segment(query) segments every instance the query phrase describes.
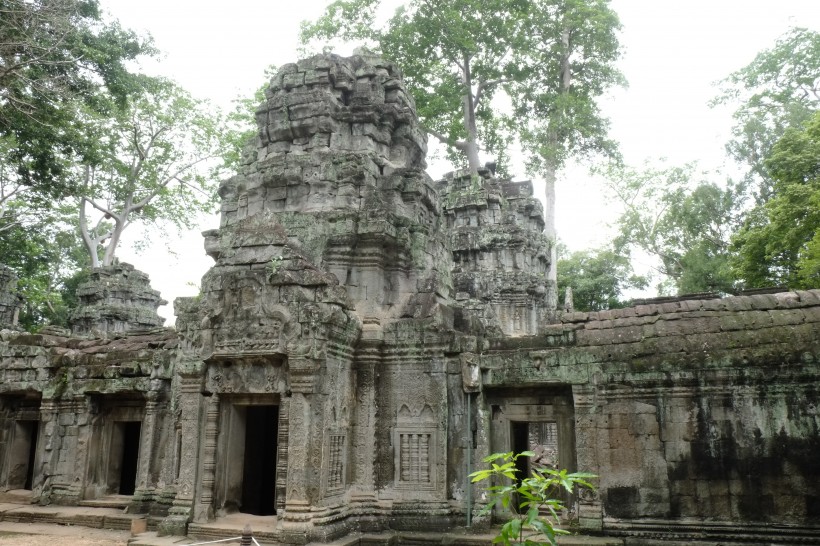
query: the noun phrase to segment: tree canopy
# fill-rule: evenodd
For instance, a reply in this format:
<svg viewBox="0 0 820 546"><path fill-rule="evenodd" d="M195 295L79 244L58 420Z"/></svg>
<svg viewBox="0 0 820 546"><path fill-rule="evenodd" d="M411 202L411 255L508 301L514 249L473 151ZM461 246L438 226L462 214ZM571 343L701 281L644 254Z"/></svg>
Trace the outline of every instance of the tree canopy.
<svg viewBox="0 0 820 546"><path fill-rule="evenodd" d="M759 52L751 63L730 75L721 82L721 93L712 103L738 105L734 115L733 139L727 144L727 153L746 168L746 181L752 184L760 204L769 198L773 181L767 169L765 162L775 144L789 127L801 127L820 107L820 33L804 28L796 27L779 38L773 47Z"/></svg>
<svg viewBox="0 0 820 546"><path fill-rule="evenodd" d="M12 166L19 183L37 190L30 197L42 195L52 198L73 193L72 178L63 176L68 156L85 156L93 147L93 135L78 116L78 104L102 114L108 113L112 101L100 100L100 91L115 99L114 104L122 107L133 87L133 78L126 63L144 54L154 53L150 40L123 29L118 24L103 21L98 0L0 0L0 137L10 143L2 162Z"/></svg>
<svg viewBox="0 0 820 546"><path fill-rule="evenodd" d="M574 307L576 311L597 311L625 307L629 301L624 294L628 289L644 289L647 284L647 279L633 273L629 256L607 248L569 252L565 250L559 254L558 267L558 288L561 293L565 293L567 288L571 288Z"/></svg>
<svg viewBox="0 0 820 546"><path fill-rule="evenodd" d="M134 222L170 221L177 226L189 228L198 213L213 206L216 199L214 184L219 177L228 136L221 125L219 117L205 104L197 100L171 81L159 78L140 77L141 91L132 95L125 109L112 111L111 115L93 119L98 144L93 159L76 165L74 173L80 180L79 207L79 229L93 267L111 265L123 231Z"/></svg>
<svg viewBox="0 0 820 546"><path fill-rule="evenodd" d="M815 288L820 286L820 110L802 127L790 127L772 149L764 165L773 181L771 198L762 206L751 212L733 240L733 248L737 253L733 263L734 272L750 287L785 286L792 288Z"/></svg>
<svg viewBox="0 0 820 546"><path fill-rule="evenodd" d="M615 240L615 249L626 249L647 254L656 260L655 270L660 273L666 284L660 292L689 293L713 291L730 293L734 290L735 280L729 267L729 239L737 224L743 193L734 185L717 185L713 174L699 171L694 163L682 166L645 166L641 169L619 166L610 168L606 173L612 192L624 207L624 212L616 222L618 233Z"/></svg>

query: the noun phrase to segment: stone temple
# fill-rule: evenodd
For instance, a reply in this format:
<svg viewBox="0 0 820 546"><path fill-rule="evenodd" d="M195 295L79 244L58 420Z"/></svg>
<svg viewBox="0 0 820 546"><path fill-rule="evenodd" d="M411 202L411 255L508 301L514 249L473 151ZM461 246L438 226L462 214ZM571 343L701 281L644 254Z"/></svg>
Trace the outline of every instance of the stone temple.
<svg viewBox="0 0 820 546"><path fill-rule="evenodd" d="M396 544L396 533L425 530L429 543L441 543L444 533L461 530L485 506L485 491L466 478L489 453L534 449L543 464L598 474L597 491L569 499L569 523L584 532L619 538L630 544L670 541L820 544L820 290L719 298L652 300L629 308L593 313L563 312L548 308L545 281L552 242L543 235L543 212L530 183L498 179L489 168L474 177L458 172L436 182L425 173L426 140L397 67L376 57L325 55L282 67L272 80L257 114L259 137L247 148L240 173L220 185L221 225L205 233L205 250L216 262L203 279L200 296L176 300L177 329L163 329L155 310L162 302L145 275L124 263L97 271L82 289L71 332L50 327L35 335L16 332L14 283L9 271L0 268L0 434L0 491L28 491L30 502L43 506L123 504L161 534L215 537L208 524L242 513L269 522L268 541L289 544L334 540L355 533L372 533L374 544ZM470 536L453 534L451 544Z"/></svg>

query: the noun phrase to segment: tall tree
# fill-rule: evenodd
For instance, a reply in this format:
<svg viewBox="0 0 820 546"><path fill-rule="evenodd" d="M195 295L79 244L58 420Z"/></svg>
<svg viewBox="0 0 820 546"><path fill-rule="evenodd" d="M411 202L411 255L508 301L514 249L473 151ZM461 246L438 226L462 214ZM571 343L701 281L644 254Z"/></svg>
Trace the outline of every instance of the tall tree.
<svg viewBox="0 0 820 546"><path fill-rule="evenodd" d="M134 222L169 221L178 227L190 228L197 214L213 206L216 198L213 183L220 178L226 136L216 114L208 113L211 109L168 80L141 77L142 91L130 101L127 108L108 117L97 117L94 121L98 145L91 161L79 164L75 175L80 179L79 216L80 232L93 267L111 265L124 230Z"/></svg>
<svg viewBox="0 0 820 546"><path fill-rule="evenodd" d="M559 290L563 293L568 287L572 290L574 309L578 311L597 311L625 307L628 302L623 293L630 289L644 289L647 284L647 279L633 272L629 256L607 248L577 251L570 253L565 250L559 254L558 267Z"/></svg>
<svg viewBox="0 0 820 546"><path fill-rule="evenodd" d="M616 33L621 24L605 0L409 0L383 27L377 23L378 0L335 0L317 21L303 24L302 42L338 39L372 44L385 56L402 67L425 130L464 158L472 174L478 173L480 148L504 162L507 144L516 140L526 153L530 172L542 174L546 181L546 234L555 242L554 213L556 173L568 158L600 153L613 156L616 146L606 138L608 124L599 111L597 99L610 86L624 83L614 64L620 53ZM556 304L555 244L548 282L550 305ZM498 106L506 102L510 108Z"/></svg>
<svg viewBox="0 0 820 546"><path fill-rule="evenodd" d="M105 114L112 103L99 100L100 89L116 98L115 104L121 106L132 89L133 78L128 70L127 62L143 54L155 52L149 41L102 19L98 0L0 0L0 136L12 138L15 145L2 159L14 168L21 183L37 190L34 195L56 197L70 193L75 189L64 185L73 181L64 175L67 157L86 154L94 145L92 134L77 115L77 103Z"/></svg>
<svg viewBox="0 0 820 546"><path fill-rule="evenodd" d="M790 128L773 147L765 165L767 172L773 179L772 195L764 205L753 210L733 240L733 247L738 252L732 263L735 272L748 287L785 286L791 288L817 288L820 284L820 110L801 128Z"/></svg>
<svg viewBox="0 0 820 546"><path fill-rule="evenodd" d="M641 170L622 166L611 168L605 173L614 196L624 205L624 212L617 221L618 235L615 241L616 251L625 248L648 254L657 260L655 270L672 283L670 289L678 293L713 291L728 293L733 292L735 283L729 267L729 239L737 225L743 199L741 190L735 185L720 186L713 181L711 174L699 172L693 163L680 167L652 167L648 165Z"/></svg>
<svg viewBox="0 0 820 546"><path fill-rule="evenodd" d="M721 82L722 91L712 104L740 104L734 115L733 140L727 144L728 154L747 168L746 180L756 192L758 204L765 202L771 195L773 180L766 168L765 161L771 154L771 149L789 127L799 127L811 117L820 107L820 33L804 28L793 28L778 39L772 48L761 51L750 64L733 73Z"/></svg>

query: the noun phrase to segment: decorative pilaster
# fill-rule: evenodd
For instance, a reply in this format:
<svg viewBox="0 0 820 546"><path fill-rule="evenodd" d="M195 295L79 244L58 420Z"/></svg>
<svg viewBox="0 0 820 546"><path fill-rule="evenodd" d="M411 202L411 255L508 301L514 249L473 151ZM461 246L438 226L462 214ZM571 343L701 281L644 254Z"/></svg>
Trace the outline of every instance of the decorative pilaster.
<svg viewBox="0 0 820 546"><path fill-rule="evenodd" d="M599 474L599 465L597 449L597 430L594 403L594 387L587 385L574 385L573 390L574 408L575 406L576 460L578 471ZM578 508L578 516L581 529L588 531L600 531L603 527L603 515L600 497L596 491L583 488L579 491Z"/></svg>
<svg viewBox="0 0 820 546"><path fill-rule="evenodd" d="M158 402L159 392L152 390L146 393L146 400L145 411L141 429L139 466L136 481L137 485L128 511L132 513L147 513L155 496L155 487L151 479L151 471L152 461L157 459L155 449L157 444L155 441L157 425Z"/></svg>
<svg viewBox="0 0 820 546"><path fill-rule="evenodd" d="M305 394L294 392L290 398L289 411L290 433L288 447L287 491L286 496L285 511L281 520L283 533L282 541L288 543L303 543L307 541L307 535L310 525L310 503L308 497L308 472L312 472L309 459L310 404Z"/></svg>
<svg viewBox="0 0 820 546"><path fill-rule="evenodd" d="M219 431L218 420L219 416L220 400L218 394L212 394L207 402L203 456L202 469L201 490L196 517L200 520L213 520L213 493L215 478L217 439Z"/></svg>
<svg viewBox="0 0 820 546"><path fill-rule="evenodd" d="M159 535L185 535L187 531L187 524L192 519L196 488L198 464L183 464L183 461L193 462L199 460L199 428L202 396L200 392L201 388L200 362L187 362L186 370L182 371L183 366L179 365L177 369L179 373L179 393L174 410L177 419L176 426L177 434L173 448L174 484L176 494L168 513L159 526L158 531ZM171 493L165 490L162 496L167 496Z"/></svg>
<svg viewBox="0 0 820 546"><path fill-rule="evenodd" d="M39 457L39 468L34 469L33 497L40 505L47 505L50 501L55 470L59 455L59 438L56 434L58 415L58 402L51 398L44 398L40 405L40 427L38 445L42 446Z"/></svg>

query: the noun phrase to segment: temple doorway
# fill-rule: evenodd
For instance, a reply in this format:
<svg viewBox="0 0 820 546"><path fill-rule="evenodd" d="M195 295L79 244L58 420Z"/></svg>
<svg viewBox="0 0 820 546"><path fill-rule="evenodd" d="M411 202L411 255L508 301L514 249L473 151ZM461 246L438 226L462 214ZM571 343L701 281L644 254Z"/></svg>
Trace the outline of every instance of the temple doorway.
<svg viewBox="0 0 820 546"><path fill-rule="evenodd" d="M141 422L130 421L132 422L118 422L114 424L111 448L112 452L110 480L112 490L116 489L118 494L125 495L133 495L135 491L139 456Z"/></svg>
<svg viewBox="0 0 820 546"><path fill-rule="evenodd" d="M246 429L241 512L256 515L272 515L276 514L275 503L276 465L271 463L275 461L277 443L278 421L278 406L246 406Z"/></svg>
<svg viewBox="0 0 820 546"><path fill-rule="evenodd" d="M518 458L522 475L529 475L531 467L547 467L574 471L576 463L575 458L574 410L572 394L569 388L558 386L552 386L547 388L510 390L504 389L488 392L488 400L492 411L491 434L491 451L496 452L515 452L530 451L536 453L533 458Z"/></svg>
<svg viewBox="0 0 820 546"><path fill-rule="evenodd" d="M240 513L261 516L274 516L277 511L277 465L280 448L279 432L280 406L272 401L270 396L236 396L222 407L220 420L214 500L217 515Z"/></svg>
<svg viewBox="0 0 820 546"><path fill-rule="evenodd" d="M7 395L0 397L0 488L11 490L31 490L43 479L36 471L38 464L38 439L40 431L40 398L31 398L24 396Z"/></svg>
<svg viewBox="0 0 820 546"><path fill-rule="evenodd" d="M96 500L112 495L133 496L136 490L138 469L140 465L141 451L142 422L145 411L145 401L130 393L117 395L90 395L90 414L92 415L89 438L86 483L83 495L83 500Z"/></svg>
<svg viewBox="0 0 820 546"><path fill-rule="evenodd" d="M37 441L39 429L39 421L31 420L21 420L14 423L13 441L9 453L9 469L7 485L9 489L22 489L31 490L33 485L35 461L37 450Z"/></svg>
<svg viewBox="0 0 820 546"><path fill-rule="evenodd" d="M574 406L571 388L564 386L552 386L542 388L518 389L498 389L487 393L492 415L491 428L491 452L519 452L528 451L535 453L532 457L519 457L516 462L519 479L530 476L534 468L566 469L572 473L576 468L574 420ZM572 506L575 500L557 490L554 494L561 496L567 506Z"/></svg>

